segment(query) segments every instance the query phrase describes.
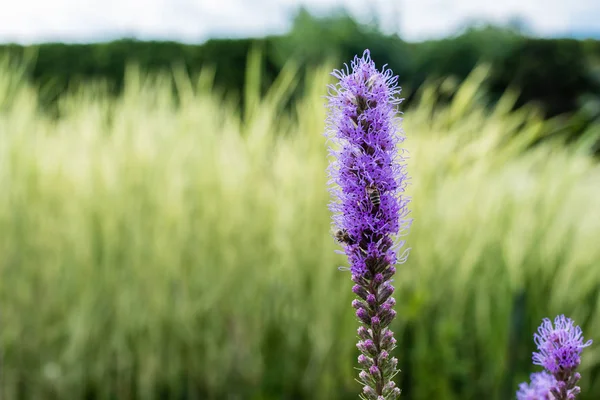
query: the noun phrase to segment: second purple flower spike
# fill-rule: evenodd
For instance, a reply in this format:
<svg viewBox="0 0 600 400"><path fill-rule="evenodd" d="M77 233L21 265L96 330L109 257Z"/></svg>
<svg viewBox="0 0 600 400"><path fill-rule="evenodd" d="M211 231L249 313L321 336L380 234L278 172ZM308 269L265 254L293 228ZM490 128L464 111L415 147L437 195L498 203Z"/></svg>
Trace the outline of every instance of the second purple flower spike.
<svg viewBox="0 0 600 400"><path fill-rule="evenodd" d="M579 326L575 326L573 320L562 315L555 317L554 326L549 318L545 318L534 337L539 352L533 352L533 363L542 366L553 375L557 382L551 391L556 400L574 399L580 390L576 385L580 378L580 374L575 372L581 361L580 357L582 350L592 344L591 339L584 343L582 331Z"/></svg>
<svg viewBox="0 0 600 400"><path fill-rule="evenodd" d="M397 359L391 356L396 343L389 325L395 317L392 278L395 272L394 265L406 258L408 249L399 258L395 249L404 245L403 240L394 246L394 236L406 233L412 221L407 219L409 198L402 196L407 180L404 161L397 145L405 139L398 128L397 107L401 100L397 96L400 92L395 75L389 70L378 71L367 49L362 58L356 57L346 71L334 71L333 75L340 81L330 87L329 100L328 137L337 145L329 151L334 157L329 169L333 198L330 208L334 213L333 220L337 230L336 238L344 246L354 283L353 292L358 296L353 302L357 317L362 324L358 330L359 341L357 346L361 353L358 360L362 370L358 376L363 385L362 399L375 400L395 399L401 394L392 379L397 373Z"/></svg>
<svg viewBox="0 0 600 400"><path fill-rule="evenodd" d="M574 400L580 392L580 388L577 384L581 377L576 370L579 366L581 361L580 357L583 349L591 345L591 340L584 342L582 331L580 327L575 325L573 320L562 315L555 317L554 325L550 319L545 318L534 337L538 352L533 353L533 363L542 366L547 371L531 374L531 384L522 383L517 394L517 400Z"/></svg>

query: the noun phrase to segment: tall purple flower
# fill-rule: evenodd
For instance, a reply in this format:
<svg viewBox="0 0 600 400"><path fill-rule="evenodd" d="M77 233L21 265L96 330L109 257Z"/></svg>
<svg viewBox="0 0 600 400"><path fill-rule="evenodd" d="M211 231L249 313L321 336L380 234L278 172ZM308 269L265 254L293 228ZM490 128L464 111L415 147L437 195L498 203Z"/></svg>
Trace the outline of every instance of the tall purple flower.
<svg viewBox="0 0 600 400"><path fill-rule="evenodd" d="M362 370L358 376L363 385L362 399L384 400L396 399L401 393L392 380L397 371L397 358L391 357L396 341L388 327L395 316L391 279L395 272L394 265L406 259L408 248L399 258L396 251L405 241L394 243L394 236L406 234L412 220L406 218L408 211L406 207L410 199L402 196L407 180L404 161L398 145L405 139L398 127L397 106L401 101L397 96L401 90L397 85L397 77L389 70L378 71L367 49L361 59L357 56L346 70L332 72L339 82L329 87L328 137L335 144L330 150L333 160L329 168L331 189L333 200L330 205L338 241L343 245L349 261L356 298L352 303L357 317L362 324L358 330L359 341L357 346L361 353L358 360Z"/></svg>

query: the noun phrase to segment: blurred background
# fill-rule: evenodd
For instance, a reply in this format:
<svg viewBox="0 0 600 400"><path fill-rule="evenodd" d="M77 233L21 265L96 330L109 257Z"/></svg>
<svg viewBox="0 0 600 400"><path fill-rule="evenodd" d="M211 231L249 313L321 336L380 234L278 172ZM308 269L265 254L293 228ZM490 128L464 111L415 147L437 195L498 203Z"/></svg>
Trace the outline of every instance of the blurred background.
<svg viewBox="0 0 600 400"><path fill-rule="evenodd" d="M398 75L404 99L402 104L414 222L407 240L412 252L395 277L398 316L392 327L398 338L399 384L405 400L514 399L518 384L540 368L532 366L533 334L543 318L565 313L583 327L584 336L600 343L600 5L591 0L541 0L486 2L471 0L378 1L330 0L149 0L145 1L23 0L0 5L0 398L5 399L356 399L361 387L354 381L357 351L350 276L336 267L347 265L331 235L326 169L328 162L324 132L326 84L334 83L329 73L368 48L378 66L386 64ZM600 348L595 344L582 355L581 400L600 399Z"/></svg>

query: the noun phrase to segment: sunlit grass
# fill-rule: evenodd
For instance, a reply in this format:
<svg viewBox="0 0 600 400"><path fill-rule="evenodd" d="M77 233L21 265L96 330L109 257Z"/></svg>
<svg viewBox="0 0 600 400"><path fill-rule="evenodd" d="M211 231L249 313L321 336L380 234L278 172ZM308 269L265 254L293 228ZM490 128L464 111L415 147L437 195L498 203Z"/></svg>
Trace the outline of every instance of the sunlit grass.
<svg viewBox="0 0 600 400"><path fill-rule="evenodd" d="M3 352L2 393L5 399L81 399L92 393L96 398L285 399L356 399L355 364L355 333L350 276L335 268L345 263L330 235L324 130L324 98L329 68L314 71L307 80L304 97L287 110L283 106L299 79L293 66L284 70L265 98L258 95L257 54L250 62L243 114L212 90L210 70L195 81L175 72L176 94L167 75L151 78L130 70L123 96L112 100L97 87L84 89L60 100L58 121L38 111L36 93L14 69L0 68L0 336ZM450 105L436 107L433 86L424 89L415 107L405 111L404 129L408 137L411 208L415 220L408 241L413 252L396 277L398 316L394 328L399 339L400 383L407 399L508 399L533 368L530 364L533 331L543 317L566 312L594 339L600 331L600 171L579 143L568 147L553 141L526 151L529 145L551 129L532 108L512 111L511 92L492 110L485 107L483 84L486 69L480 68L459 88ZM582 400L600 397L600 350L595 346L583 353Z"/></svg>

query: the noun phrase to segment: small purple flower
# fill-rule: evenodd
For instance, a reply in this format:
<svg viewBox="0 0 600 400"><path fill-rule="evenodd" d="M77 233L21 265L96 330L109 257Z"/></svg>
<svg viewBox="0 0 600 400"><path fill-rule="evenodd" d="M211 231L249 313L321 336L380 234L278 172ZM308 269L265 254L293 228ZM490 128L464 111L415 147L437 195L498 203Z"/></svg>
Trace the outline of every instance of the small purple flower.
<svg viewBox="0 0 600 400"><path fill-rule="evenodd" d="M363 398L370 400L395 399L401 391L391 381L396 372L397 359L388 357L397 343L389 327L395 316L391 279L396 271L394 265L405 260L408 249L398 258L396 247L401 247L404 242L394 243L395 235L405 235L412 221L407 218L409 198L402 196L406 185L407 176L398 144L404 140L402 133L397 127L397 105L402 101L396 97L401 91L397 84L397 77L389 70L378 71L367 49L362 58L356 57L345 71L336 70L333 74L340 81L329 88L328 138L337 145L330 150L333 160L329 168L331 189L333 200L330 205L337 230L336 239L343 245L350 264L354 284L352 291L359 297L353 303L357 317L364 327L359 333L361 340L357 346L364 356L358 359L363 369L359 376L363 384Z"/></svg>
<svg viewBox="0 0 600 400"><path fill-rule="evenodd" d="M547 372L543 371L541 372L537 372L530 375L530 383L521 383L519 386L519 390L517 393L517 400L554 400L550 390L556 383L555 378Z"/></svg>
<svg viewBox="0 0 600 400"><path fill-rule="evenodd" d="M538 333L534 334L534 340L537 346L539 352L533 352L533 363L542 366L547 370L554 375L570 373L574 371L580 364L580 357L582 350L592 344L591 339L584 343L581 329L579 326L575 326L573 321L563 315L555 317L554 326L548 317L543 320L542 324L538 329Z"/></svg>
<svg viewBox="0 0 600 400"><path fill-rule="evenodd" d="M561 314L554 319L554 325L547 317L543 321L537 332L533 335L538 351L533 353L533 363L544 367L547 372L542 372L531 375L531 384L522 383L517 394L518 400L574 400L580 392L580 388L576 385L582 376L576 371L581 361L580 357L583 349L591 345L593 341L584 342L581 328L574 325L574 321Z"/></svg>

